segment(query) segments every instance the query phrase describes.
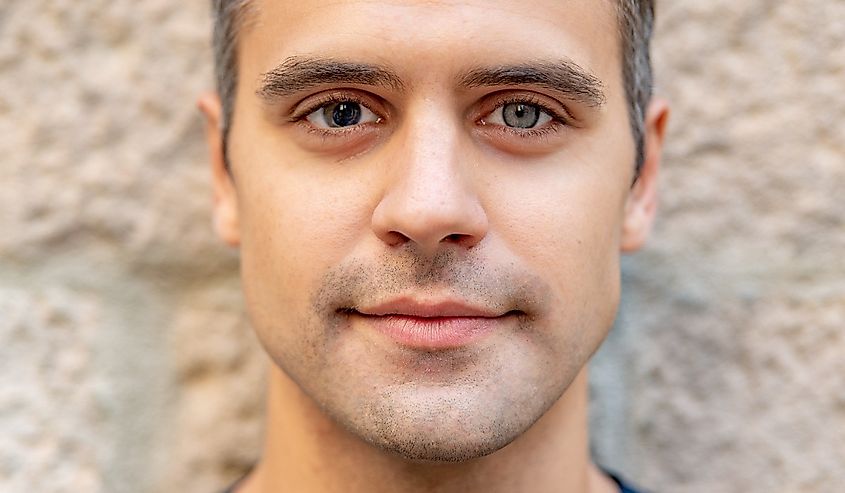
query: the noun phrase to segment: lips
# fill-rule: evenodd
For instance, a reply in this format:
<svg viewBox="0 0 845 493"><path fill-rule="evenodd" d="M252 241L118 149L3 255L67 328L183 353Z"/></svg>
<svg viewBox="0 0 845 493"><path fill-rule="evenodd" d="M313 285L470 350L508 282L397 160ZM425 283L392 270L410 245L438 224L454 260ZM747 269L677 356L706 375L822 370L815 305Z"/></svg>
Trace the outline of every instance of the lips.
<svg viewBox="0 0 845 493"><path fill-rule="evenodd" d="M432 351L458 348L468 346L479 340L486 335L500 328L520 312L512 311L503 311L472 305L461 300L447 299L422 301L411 298L399 298L386 302L346 311L349 315L390 338L396 343L407 348Z"/></svg>
<svg viewBox="0 0 845 493"><path fill-rule="evenodd" d="M506 313L480 307L476 307L464 302L455 300L445 300L422 302L409 298L402 298L369 307L364 307L357 310L363 315L382 316L397 315L422 318L455 317L494 318L504 315Z"/></svg>

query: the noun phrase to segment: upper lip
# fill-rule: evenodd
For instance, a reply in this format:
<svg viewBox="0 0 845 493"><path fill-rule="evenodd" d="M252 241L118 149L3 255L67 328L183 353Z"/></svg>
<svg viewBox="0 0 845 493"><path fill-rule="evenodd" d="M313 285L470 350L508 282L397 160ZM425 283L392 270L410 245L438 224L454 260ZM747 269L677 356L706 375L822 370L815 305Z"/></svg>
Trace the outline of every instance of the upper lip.
<svg viewBox="0 0 845 493"><path fill-rule="evenodd" d="M376 316L407 316L424 318L445 317L476 317L493 318L501 316L507 313L473 305L464 301L452 299L422 300L404 297L390 300L382 303L355 308L355 311L363 315Z"/></svg>

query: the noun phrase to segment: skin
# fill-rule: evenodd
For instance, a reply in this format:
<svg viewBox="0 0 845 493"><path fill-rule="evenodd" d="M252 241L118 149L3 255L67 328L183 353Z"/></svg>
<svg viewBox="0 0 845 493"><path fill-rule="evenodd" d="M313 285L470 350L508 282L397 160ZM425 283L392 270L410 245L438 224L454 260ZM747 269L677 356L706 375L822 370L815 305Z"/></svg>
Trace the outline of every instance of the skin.
<svg viewBox="0 0 845 493"><path fill-rule="evenodd" d="M619 300L619 255L639 248L648 234L656 208L656 178L668 109L663 101L652 102L646 120L646 160L635 182L635 151L622 84L615 13L610 2L590 0L519 2L485 0L456 2L314 0L307 2L259 1L239 42L239 86L228 146L229 168L223 157L219 99L210 93L199 101L207 118L213 177L215 230L226 243L240 248L242 280L251 323L273 362L269 385L266 442L262 459L241 491L533 491L614 491L614 487L589 460L587 428L587 363L613 323ZM354 312L400 295L422 302L449 298L503 314L491 322L493 329L455 349L407 348L379 331L370 318ZM599 80L603 99L592 105L540 84L467 87L462 78L472 69L565 60ZM374 86L354 81L338 81L270 97L261 90L267 74L288 60L332 60L390 68L398 83ZM505 126L497 110L514 101L536 102L565 119L543 124L544 132L529 133ZM356 101L372 111L372 120L346 129L317 130L327 98Z"/></svg>

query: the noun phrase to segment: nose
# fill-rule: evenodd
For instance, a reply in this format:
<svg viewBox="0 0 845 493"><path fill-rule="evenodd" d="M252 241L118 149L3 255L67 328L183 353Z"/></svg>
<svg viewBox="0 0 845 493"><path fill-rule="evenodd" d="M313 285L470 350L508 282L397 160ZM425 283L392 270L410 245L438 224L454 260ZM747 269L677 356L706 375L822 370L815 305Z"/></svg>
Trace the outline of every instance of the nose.
<svg viewBox="0 0 845 493"><path fill-rule="evenodd" d="M415 118L416 122L440 121L438 125L409 124L394 143L395 151L390 153L385 191L373 213L372 228L378 238L391 247L402 246L410 243L428 255L449 244L466 249L474 247L486 236L489 227L487 215L473 187L472 178L473 171L467 162L466 152L462 152L459 124L444 123L441 111L440 118L425 117Z"/></svg>

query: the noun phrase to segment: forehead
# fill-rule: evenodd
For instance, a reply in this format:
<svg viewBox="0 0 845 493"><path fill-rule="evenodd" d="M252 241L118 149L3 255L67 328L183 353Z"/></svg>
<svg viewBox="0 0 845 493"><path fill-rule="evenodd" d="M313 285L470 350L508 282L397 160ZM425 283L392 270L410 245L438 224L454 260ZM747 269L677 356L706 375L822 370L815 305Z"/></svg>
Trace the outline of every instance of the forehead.
<svg viewBox="0 0 845 493"><path fill-rule="evenodd" d="M621 87L618 25L614 0L475 0L453 1L373 0L310 0L306 1L250 0L249 17L238 48L242 75L249 79L269 70L287 57L301 55L320 56L389 65L410 80L430 80L474 66L524 63L531 59L552 60L557 58L570 60L598 75L609 88Z"/></svg>

